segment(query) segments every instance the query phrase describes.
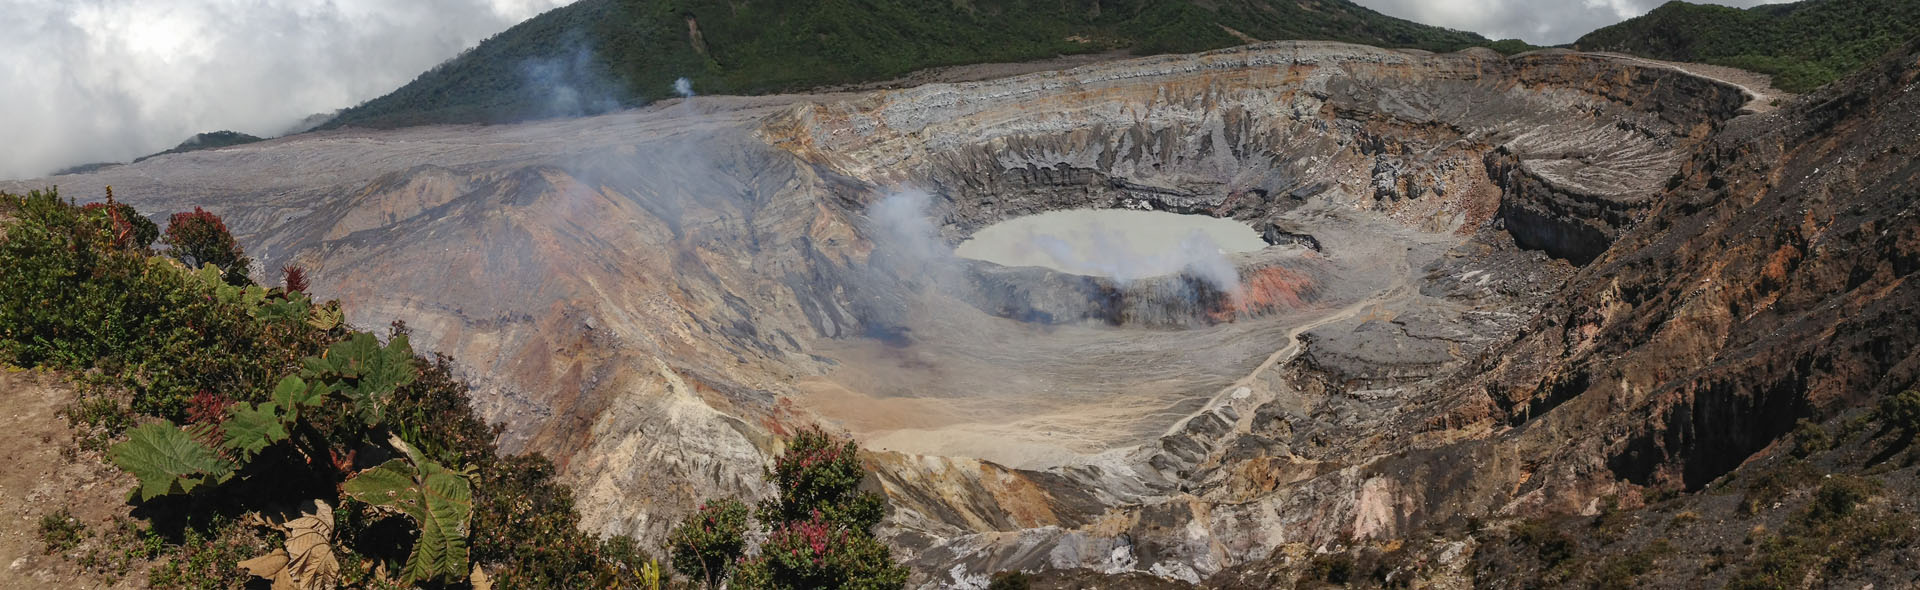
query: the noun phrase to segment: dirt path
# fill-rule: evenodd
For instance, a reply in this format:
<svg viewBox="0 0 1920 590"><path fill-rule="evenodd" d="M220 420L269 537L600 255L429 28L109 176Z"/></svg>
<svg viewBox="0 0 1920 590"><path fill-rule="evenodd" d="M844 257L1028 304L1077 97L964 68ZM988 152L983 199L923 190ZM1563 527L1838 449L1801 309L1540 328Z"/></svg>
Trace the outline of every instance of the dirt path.
<svg viewBox="0 0 1920 590"><path fill-rule="evenodd" d="M66 452L74 447L75 435L59 412L74 399L73 389L57 375L0 367L0 437L0 447L8 454L0 466L0 588L134 588L145 576L136 572L115 583L85 573L70 556L104 542L99 536L112 518L129 514L124 495L133 486L132 478L105 464L97 453ZM64 508L95 534L66 555L46 553L39 528L41 518Z"/></svg>
<svg viewBox="0 0 1920 590"><path fill-rule="evenodd" d="M1597 54L1623 60L1670 68L1696 76L1713 80L1741 88L1751 98L1745 108L1757 114L1774 110L1778 107L1776 103L1793 95L1773 87L1769 76L1741 69L1704 64L1662 61L1623 54L1602 52Z"/></svg>
<svg viewBox="0 0 1920 590"><path fill-rule="evenodd" d="M1286 344L1270 355L1254 369L1224 388L1203 406L1203 410L1171 426L1165 434L1171 435L1185 429L1189 421L1205 413L1213 412L1222 407L1234 406L1241 417L1238 427L1244 431L1256 415L1250 409L1266 399L1252 399L1250 395L1252 387L1259 376L1274 368L1290 361L1305 350L1300 337L1311 330L1355 317L1364 311L1405 297L1411 285L1412 265L1402 258L1392 284L1367 297L1320 317L1296 326L1287 332Z"/></svg>

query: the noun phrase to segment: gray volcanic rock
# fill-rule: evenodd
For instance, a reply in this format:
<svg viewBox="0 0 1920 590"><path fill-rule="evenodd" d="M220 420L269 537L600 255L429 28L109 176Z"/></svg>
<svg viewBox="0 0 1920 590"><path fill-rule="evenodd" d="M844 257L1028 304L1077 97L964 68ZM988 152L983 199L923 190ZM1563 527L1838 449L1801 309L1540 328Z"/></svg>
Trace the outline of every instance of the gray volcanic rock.
<svg viewBox="0 0 1920 590"><path fill-rule="evenodd" d="M591 527L656 541L699 500L724 495L765 497L759 470L794 427L821 423L857 436L893 508L883 532L926 585L973 585L998 569L1083 569L1195 581L1229 568L1334 543L1402 536L1431 523L1503 511L1530 464L1511 446L1459 441L1485 435L1485 423L1434 417L1443 396L1428 389L1511 336L1571 267L1514 245L1582 263L1623 234L1698 144L1752 99L1740 87L1639 60L1558 51L1506 58L1482 49L1444 56L1328 43L1275 43L1194 55L1145 58L1002 79L856 94L700 99L586 119L506 126L327 131L207 152L181 153L59 180L67 195L96 196L104 185L150 214L201 205L225 217L264 268L309 267L318 295L341 298L362 327L404 318L421 348L452 354L475 383L482 413L505 426L507 449L545 452L561 462ZM1272 248L1234 256L1238 288L1203 290L1178 275L1130 284L958 261L950 247L978 229L1012 217L1058 209L1115 207L1231 217L1268 233ZM903 218L876 204L924 190L927 208Z"/></svg>

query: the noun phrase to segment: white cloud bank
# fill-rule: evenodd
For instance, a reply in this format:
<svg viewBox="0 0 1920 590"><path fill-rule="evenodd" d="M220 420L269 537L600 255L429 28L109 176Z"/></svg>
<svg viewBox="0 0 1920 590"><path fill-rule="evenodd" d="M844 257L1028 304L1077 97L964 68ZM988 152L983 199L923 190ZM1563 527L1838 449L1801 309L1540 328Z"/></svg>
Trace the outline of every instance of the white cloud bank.
<svg viewBox="0 0 1920 590"><path fill-rule="evenodd" d="M226 129L262 136L276 136L310 115L334 111L388 93L434 65L523 20L572 0L0 0L0 139L0 178L33 177L79 163L126 160L172 147L196 133Z"/></svg>

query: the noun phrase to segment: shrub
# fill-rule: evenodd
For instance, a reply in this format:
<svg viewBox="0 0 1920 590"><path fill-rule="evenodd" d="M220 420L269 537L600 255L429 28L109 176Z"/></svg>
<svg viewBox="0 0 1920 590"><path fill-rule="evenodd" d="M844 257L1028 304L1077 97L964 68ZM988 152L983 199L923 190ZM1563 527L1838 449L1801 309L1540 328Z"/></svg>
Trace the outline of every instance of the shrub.
<svg viewBox="0 0 1920 590"><path fill-rule="evenodd" d="M1880 419L1884 427L1899 431L1903 438L1902 445L1910 444L1913 438L1920 435L1920 391L1910 390L1882 399L1875 416Z"/></svg>
<svg viewBox="0 0 1920 590"><path fill-rule="evenodd" d="M1792 454L1794 457L1803 459L1832 448L1833 440L1826 430L1816 423L1802 418L1798 423L1793 433L1795 444Z"/></svg>
<svg viewBox="0 0 1920 590"><path fill-rule="evenodd" d="M778 492L778 498L763 504L761 518L768 523L797 522L809 520L817 514L850 530L868 531L884 517L884 500L875 494L857 489L865 475L857 456L857 446L850 440L838 440L816 427L798 432L767 476Z"/></svg>
<svg viewBox="0 0 1920 590"><path fill-rule="evenodd" d="M219 590L244 588L251 576L237 566L242 561L267 551L267 544L247 528L236 523L215 526L212 535L205 535L195 529L187 529L184 541L175 553L156 565L149 572L148 587L157 590Z"/></svg>
<svg viewBox="0 0 1920 590"><path fill-rule="evenodd" d="M1554 528L1548 523L1542 520L1529 520L1516 527L1515 538L1521 545L1535 548L1536 555L1546 567L1551 568L1574 558L1578 546L1569 535Z"/></svg>
<svg viewBox="0 0 1920 590"><path fill-rule="evenodd" d="M857 489L864 476L857 455L857 446L850 440L840 440L815 427L798 432L767 474L779 496L761 505L760 518L769 535L756 556L741 562L735 575L740 587L762 589L839 588L883 589L903 586L909 571L895 563L887 547L872 536L871 529L884 517L884 500L877 495Z"/></svg>
<svg viewBox="0 0 1920 590"><path fill-rule="evenodd" d="M700 581L708 588L718 588L730 575L734 566L744 554L746 547L745 535L748 524L748 508L741 502L731 499L721 499L701 505L697 511L670 533L668 543L673 568Z"/></svg>
<svg viewBox="0 0 1920 590"><path fill-rule="evenodd" d="M246 299L250 293L219 291L225 280L191 272L140 251L114 247L108 220L61 201L56 192L33 192L26 196L0 195L0 200L19 213L0 242L0 355L21 366L76 370L101 369L100 382L122 385L133 392L128 406L137 413L182 420L193 396L205 390L239 401L257 401L303 357L316 353L332 339L332 332L307 326L305 317L254 317L280 300Z"/></svg>
<svg viewBox="0 0 1920 590"><path fill-rule="evenodd" d="M112 231L112 241L116 247L145 250L150 247L160 234L158 226L135 210L132 206L114 201L109 187L107 201L85 205L81 210L103 217Z"/></svg>
<svg viewBox="0 0 1920 590"><path fill-rule="evenodd" d="M224 278L229 284L238 285L251 284L246 273L250 262L219 216L195 206L194 211L178 213L171 216L165 232L165 243L170 246L169 254L192 268L212 265L222 270Z"/></svg>
<svg viewBox="0 0 1920 590"><path fill-rule="evenodd" d="M1005 571L992 575L986 590L1027 590L1032 586L1031 578L1028 574L1018 571Z"/></svg>
<svg viewBox="0 0 1920 590"><path fill-rule="evenodd" d="M1809 505L1803 519L1810 523L1828 522L1845 518L1853 514L1857 506L1864 502L1877 492L1877 487L1871 481L1849 476L1833 476L1825 479L1814 495L1813 501Z"/></svg>
<svg viewBox="0 0 1920 590"><path fill-rule="evenodd" d="M816 514L806 520L785 522L776 527L761 547L759 555L742 562L736 575L742 587L755 589L804 590L827 588L851 588L875 590L902 587L908 578L909 570L894 563L888 549L869 534L844 527L821 514Z"/></svg>
<svg viewBox="0 0 1920 590"><path fill-rule="evenodd" d="M1351 555L1344 553L1330 553L1317 555L1310 561L1307 567L1299 576L1298 585L1309 586L1322 582L1329 584L1344 585L1353 581L1356 565L1355 560Z"/></svg>
<svg viewBox="0 0 1920 590"><path fill-rule="evenodd" d="M114 579L127 575L138 561L155 558L166 551L165 539L152 530L124 517L116 517L101 536L101 542L93 544L78 560L78 564L88 571Z"/></svg>

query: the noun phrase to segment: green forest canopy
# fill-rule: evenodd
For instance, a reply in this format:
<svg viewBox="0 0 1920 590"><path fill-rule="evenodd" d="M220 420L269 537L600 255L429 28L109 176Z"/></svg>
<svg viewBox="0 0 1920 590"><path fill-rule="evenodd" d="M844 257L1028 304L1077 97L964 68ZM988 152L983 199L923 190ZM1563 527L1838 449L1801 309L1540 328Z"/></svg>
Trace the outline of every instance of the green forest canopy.
<svg viewBox="0 0 1920 590"><path fill-rule="evenodd" d="M1742 68L1773 76L1776 88L1801 94L1840 78L1920 34L1920 0L1812 0L1789 4L1765 5L1748 9L1673 1L1643 16L1589 33L1574 43L1578 50L1613 51L1666 60L1707 63Z"/></svg>
<svg viewBox="0 0 1920 590"><path fill-rule="evenodd" d="M1382 15L1345 0L958 0L937 2L905 0L796 0L745 2L737 0L584 0L533 18L432 69L396 91L346 111L327 126L389 127L432 123L505 121L602 111L670 96L675 79L688 77L696 90L713 93L755 94L888 79L924 68L964 64L1026 61L1064 55L1125 49L1139 55L1203 51L1259 40L1328 40L1442 51L1495 44L1476 34L1433 27ZM1526 48L1516 41L1498 45L1508 51Z"/></svg>

